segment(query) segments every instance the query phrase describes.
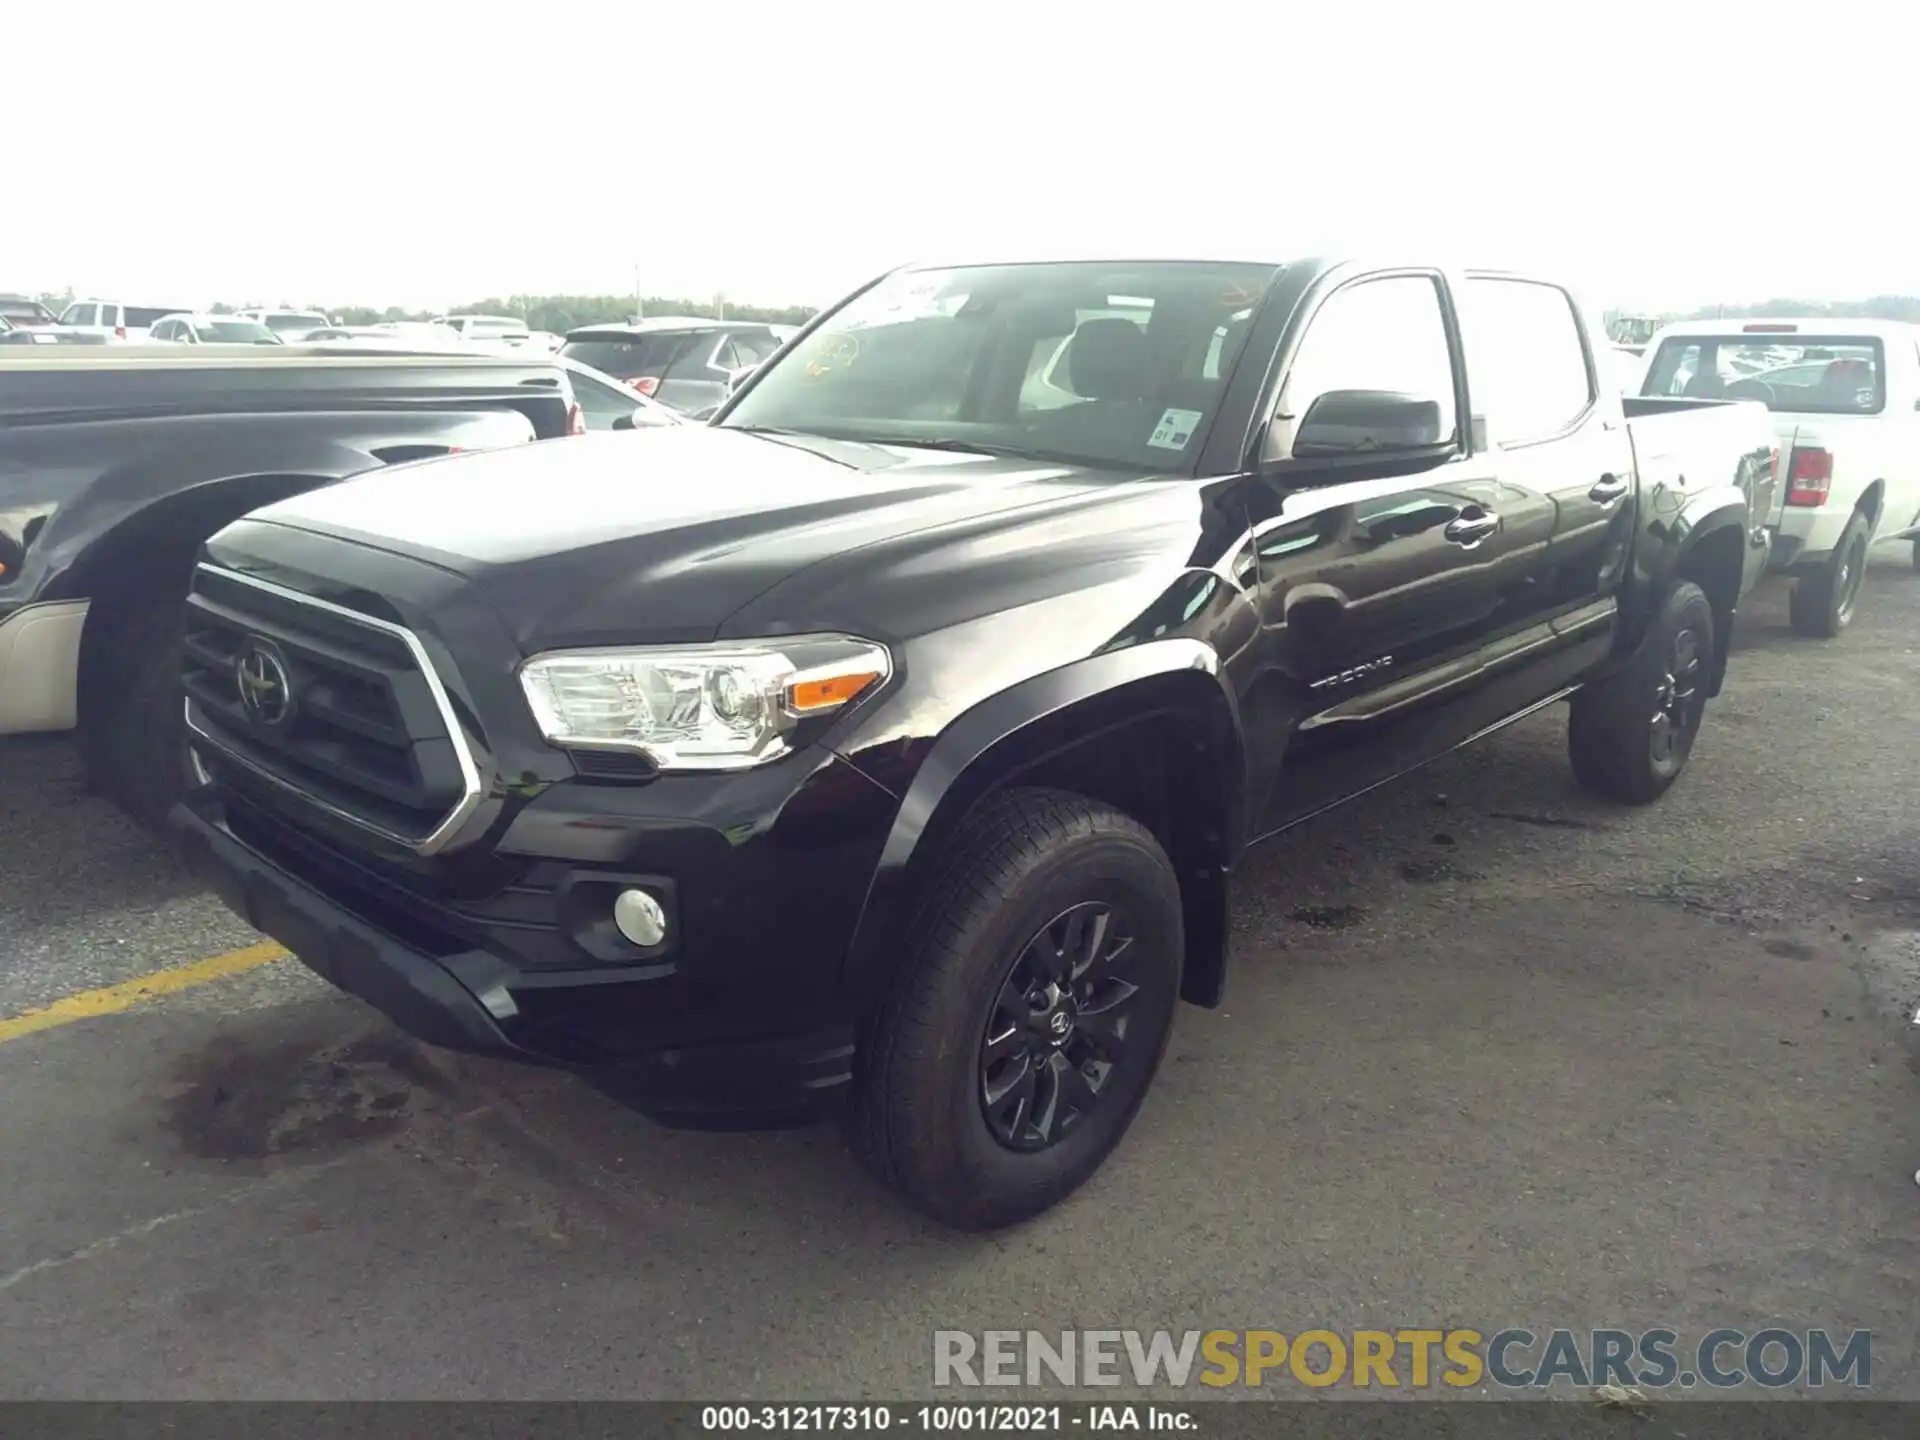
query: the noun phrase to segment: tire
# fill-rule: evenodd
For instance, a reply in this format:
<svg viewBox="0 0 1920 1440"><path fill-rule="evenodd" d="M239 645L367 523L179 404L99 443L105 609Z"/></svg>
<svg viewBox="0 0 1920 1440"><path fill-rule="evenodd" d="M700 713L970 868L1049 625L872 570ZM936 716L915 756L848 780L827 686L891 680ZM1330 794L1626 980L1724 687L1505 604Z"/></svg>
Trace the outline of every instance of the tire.
<svg viewBox="0 0 1920 1440"><path fill-rule="evenodd" d="M1627 804L1647 804L1666 792L1686 767L1703 715L1715 648L1715 616L1705 593L1693 582L1681 581L1672 585L1638 650L1621 670L1576 692L1572 702L1568 736L1570 758L1578 783L1599 796Z"/></svg>
<svg viewBox="0 0 1920 1440"><path fill-rule="evenodd" d="M1017 788L990 796L962 823L926 891L893 986L863 1028L847 1122L851 1147L877 1176L919 1211L961 1230L989 1230L1031 1218L1065 1198L1093 1174L1129 1129L1163 1056L1178 1001L1183 954L1182 906L1176 873L1154 836L1132 818L1097 802L1062 791ZM1068 952L1109 956L1092 996L1081 992L1090 979L1074 967L1066 995L1038 1009L1040 959L1056 941ZM1015 1081L1022 1073L1033 1077L1024 1113ZM989 1093L1010 1086L1009 1097L990 1104ZM1101 1004L1077 1010L1075 997ZM1051 1139L1040 1135L1051 1115Z"/></svg>
<svg viewBox="0 0 1920 1440"><path fill-rule="evenodd" d="M1811 638L1828 639L1837 637L1855 615L1866 569L1869 529L1866 515L1856 512L1850 519L1830 558L1816 571L1799 579L1790 597L1790 622L1795 633Z"/></svg>
<svg viewBox="0 0 1920 1440"><path fill-rule="evenodd" d="M183 574L178 594L165 593L165 587L98 597L88 613L80 679L80 749L89 786L150 830L162 833L168 811L189 785L180 673L186 581Z"/></svg>

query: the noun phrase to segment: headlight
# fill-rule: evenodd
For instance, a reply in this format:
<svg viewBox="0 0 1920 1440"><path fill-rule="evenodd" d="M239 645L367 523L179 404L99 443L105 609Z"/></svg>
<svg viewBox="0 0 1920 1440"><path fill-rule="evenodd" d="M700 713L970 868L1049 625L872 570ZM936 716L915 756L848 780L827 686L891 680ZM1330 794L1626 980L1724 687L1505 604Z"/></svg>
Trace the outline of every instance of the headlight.
<svg viewBox="0 0 1920 1440"><path fill-rule="evenodd" d="M557 652L536 657L521 667L522 687L545 739L559 747L638 752L664 770L725 770L750 768L787 752L793 732L805 721L830 715L886 680L892 669L886 647L853 637L816 635L709 645Z"/></svg>

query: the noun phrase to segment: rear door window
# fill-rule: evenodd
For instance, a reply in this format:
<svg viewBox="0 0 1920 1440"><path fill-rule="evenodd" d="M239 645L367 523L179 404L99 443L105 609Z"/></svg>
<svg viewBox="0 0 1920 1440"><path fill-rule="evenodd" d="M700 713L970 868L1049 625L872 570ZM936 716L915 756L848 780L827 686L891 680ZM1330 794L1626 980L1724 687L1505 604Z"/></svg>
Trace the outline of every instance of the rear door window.
<svg viewBox="0 0 1920 1440"><path fill-rule="evenodd" d="M1469 393L1476 412L1489 415L1495 439L1510 444L1546 439L1564 432L1584 414L1596 398L1586 347L1570 295L1554 285L1516 279L1474 277L1466 285L1466 345Z"/></svg>

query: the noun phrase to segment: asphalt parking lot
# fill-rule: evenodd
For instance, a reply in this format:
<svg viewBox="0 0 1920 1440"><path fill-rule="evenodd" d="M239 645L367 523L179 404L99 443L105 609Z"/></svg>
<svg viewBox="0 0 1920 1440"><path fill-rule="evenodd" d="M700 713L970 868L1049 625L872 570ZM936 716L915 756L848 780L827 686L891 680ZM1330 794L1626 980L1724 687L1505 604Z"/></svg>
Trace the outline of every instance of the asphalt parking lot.
<svg viewBox="0 0 1920 1440"><path fill-rule="evenodd" d="M96 991L252 946L258 938L181 878L151 844L79 788L69 747L45 741L0 746L0 1018L55 1004L66 1023L0 1035L0 1394L9 1397L625 1397L842 1399L929 1396L934 1329L1672 1326L1873 1328L1875 1392L1920 1398L1912 1318L1920 1312L1920 1062L1903 1020L1920 993L1920 812L1910 796L1919 695L1920 579L1903 564L1877 566L1856 629L1825 647L1791 637L1778 584L1757 596L1688 777L1657 807L1621 812L1576 791L1563 758L1564 712L1553 711L1272 844L1245 868L1226 1007L1182 1014L1169 1061L1131 1138L1091 1186L1034 1225L989 1238L957 1237L910 1216L853 1170L831 1128L743 1136L666 1132L569 1079L428 1053L284 959L201 968L198 982L121 1009Z"/></svg>

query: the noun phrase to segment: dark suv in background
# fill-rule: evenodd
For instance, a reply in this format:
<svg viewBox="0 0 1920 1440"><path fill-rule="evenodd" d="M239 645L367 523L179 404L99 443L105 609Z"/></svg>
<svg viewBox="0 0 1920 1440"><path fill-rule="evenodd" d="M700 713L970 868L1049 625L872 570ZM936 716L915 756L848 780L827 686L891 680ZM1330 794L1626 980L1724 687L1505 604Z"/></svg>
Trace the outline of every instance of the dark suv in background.
<svg viewBox="0 0 1920 1440"><path fill-rule="evenodd" d="M706 416L725 398L733 377L760 364L778 349L789 331L760 322L724 321L693 317L664 317L627 324L602 324L570 330L560 353L625 382L642 395L699 418Z"/></svg>

